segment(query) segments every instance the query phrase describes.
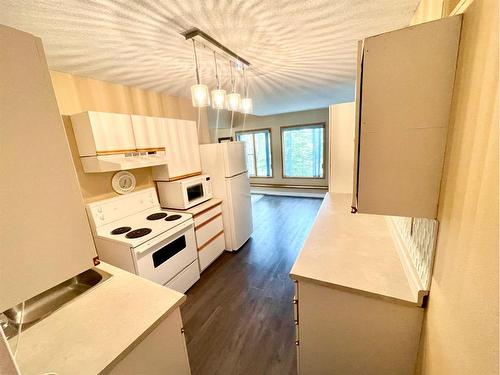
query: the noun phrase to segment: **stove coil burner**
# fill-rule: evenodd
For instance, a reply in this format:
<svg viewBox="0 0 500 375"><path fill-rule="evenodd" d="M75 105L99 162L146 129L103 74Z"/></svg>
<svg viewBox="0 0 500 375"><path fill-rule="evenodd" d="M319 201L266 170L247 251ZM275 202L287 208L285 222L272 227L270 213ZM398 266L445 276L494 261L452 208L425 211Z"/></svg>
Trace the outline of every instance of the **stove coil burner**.
<svg viewBox="0 0 500 375"><path fill-rule="evenodd" d="M180 219L183 216L176 214L172 215L167 216L165 220L168 221L172 221Z"/></svg>
<svg viewBox="0 0 500 375"><path fill-rule="evenodd" d="M152 232L152 229L148 228L140 228L129 232L126 234L126 238L138 238L146 235Z"/></svg>
<svg viewBox="0 0 500 375"><path fill-rule="evenodd" d="M119 227L112 230L111 233L113 235L118 235L123 234L128 232L133 228L126 226L122 227Z"/></svg>
<svg viewBox="0 0 500 375"><path fill-rule="evenodd" d="M167 214L162 212L157 212L159 213L154 213L146 217L147 220L159 220L164 218L167 217Z"/></svg>

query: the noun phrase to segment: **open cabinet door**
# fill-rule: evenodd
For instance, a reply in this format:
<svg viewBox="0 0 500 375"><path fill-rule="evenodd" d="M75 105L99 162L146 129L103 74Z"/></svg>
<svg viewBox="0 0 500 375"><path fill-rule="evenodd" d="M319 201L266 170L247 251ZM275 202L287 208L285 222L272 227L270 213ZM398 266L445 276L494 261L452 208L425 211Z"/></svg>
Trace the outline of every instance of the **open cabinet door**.
<svg viewBox="0 0 500 375"><path fill-rule="evenodd" d="M81 192L48 70L41 40L30 34L0 25L0 111L1 115L0 138L2 187L0 191L0 259L0 312L5 310L50 288L92 267L96 252L85 211Z"/></svg>

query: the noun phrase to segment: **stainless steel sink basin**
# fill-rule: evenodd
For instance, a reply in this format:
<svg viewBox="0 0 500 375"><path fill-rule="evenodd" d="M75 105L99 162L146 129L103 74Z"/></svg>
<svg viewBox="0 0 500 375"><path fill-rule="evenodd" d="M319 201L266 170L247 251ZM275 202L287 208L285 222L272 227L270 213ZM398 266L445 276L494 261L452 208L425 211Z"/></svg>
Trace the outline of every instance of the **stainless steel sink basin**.
<svg viewBox="0 0 500 375"><path fill-rule="evenodd" d="M112 276L111 274L94 268L86 271L69 279L46 291L26 301L25 304L22 328L23 330L41 320L66 304ZM19 304L3 312L3 314L7 321L7 325L15 329L10 331L16 331L21 321L22 309L22 304Z"/></svg>

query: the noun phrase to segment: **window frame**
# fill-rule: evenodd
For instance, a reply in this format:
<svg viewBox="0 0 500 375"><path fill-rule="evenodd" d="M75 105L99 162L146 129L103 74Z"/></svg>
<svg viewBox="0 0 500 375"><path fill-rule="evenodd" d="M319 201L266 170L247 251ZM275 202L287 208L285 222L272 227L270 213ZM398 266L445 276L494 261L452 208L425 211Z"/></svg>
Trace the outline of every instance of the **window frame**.
<svg viewBox="0 0 500 375"><path fill-rule="evenodd" d="M237 131L235 133L235 139L238 140L238 135L247 134L254 134L268 131L269 137L269 149L270 171L270 176L249 176L249 178L274 178L274 167L272 147L273 144L272 139L272 128L260 128L256 129L253 129ZM253 156L254 164L254 169L257 174L257 160L255 150L255 136L252 137L254 152Z"/></svg>
<svg viewBox="0 0 500 375"><path fill-rule="evenodd" d="M280 138L281 160L281 174L283 179L302 179L319 180L323 180L327 178L325 162L326 160L326 141L327 137L326 130L326 122L316 122L314 123L310 123L294 125L290 125L280 126ZM321 177L312 177L304 176L306 177L287 176L285 175L284 162L284 132L291 128L301 129L306 129L313 126L318 128L323 127L323 142L322 163L322 167L323 173Z"/></svg>

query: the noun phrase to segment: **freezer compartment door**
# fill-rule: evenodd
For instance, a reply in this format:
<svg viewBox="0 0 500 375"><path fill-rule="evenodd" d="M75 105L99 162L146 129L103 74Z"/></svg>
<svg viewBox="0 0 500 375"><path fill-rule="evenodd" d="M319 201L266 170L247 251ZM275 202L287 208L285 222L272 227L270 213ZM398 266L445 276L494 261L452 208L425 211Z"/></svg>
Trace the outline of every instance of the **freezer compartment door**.
<svg viewBox="0 0 500 375"><path fill-rule="evenodd" d="M225 142L220 144L223 149L225 169L225 177L232 177L240 174L247 171L245 152L245 142Z"/></svg>
<svg viewBox="0 0 500 375"><path fill-rule="evenodd" d="M229 228L225 228L227 235L227 244L228 250L237 250L248 240L252 233L253 229L252 211L249 179L245 172L234 177L226 179L227 189L227 201Z"/></svg>

